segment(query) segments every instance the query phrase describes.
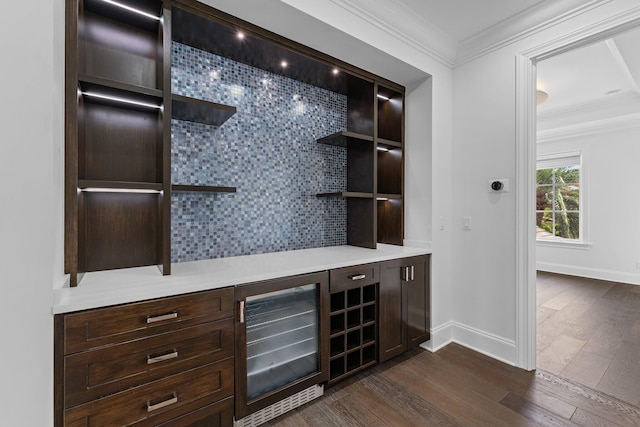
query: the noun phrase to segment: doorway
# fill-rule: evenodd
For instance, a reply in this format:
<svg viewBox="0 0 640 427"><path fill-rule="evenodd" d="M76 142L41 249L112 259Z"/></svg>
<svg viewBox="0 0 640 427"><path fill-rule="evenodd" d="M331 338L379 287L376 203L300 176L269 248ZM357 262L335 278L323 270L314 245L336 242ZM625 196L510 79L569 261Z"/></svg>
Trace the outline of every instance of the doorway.
<svg viewBox="0 0 640 427"><path fill-rule="evenodd" d="M538 62L609 38L640 26L640 13L621 14L605 22L586 27L568 36L564 36L519 54L516 59L516 178L517 183L516 210L516 237L517 241L516 266L516 341L518 366L531 370L536 369L536 244L535 233L536 217L535 213L536 153L536 74Z"/></svg>

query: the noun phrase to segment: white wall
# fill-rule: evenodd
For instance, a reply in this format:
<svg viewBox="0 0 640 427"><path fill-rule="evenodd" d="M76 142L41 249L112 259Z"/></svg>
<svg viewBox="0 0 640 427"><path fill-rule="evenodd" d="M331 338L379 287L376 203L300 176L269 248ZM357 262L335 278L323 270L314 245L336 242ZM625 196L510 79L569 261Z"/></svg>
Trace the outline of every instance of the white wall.
<svg viewBox="0 0 640 427"><path fill-rule="evenodd" d="M537 244L537 269L554 272L636 284L640 284L640 270L635 263L640 261L640 198L637 193L637 188L640 181L640 169L637 161L640 156L640 125L635 118L633 128L621 126L601 131L596 130L538 144L538 155L542 155L571 152L582 152L583 210L585 231L584 236L589 246L585 248L567 248L541 244Z"/></svg>
<svg viewBox="0 0 640 427"><path fill-rule="evenodd" d="M1 74L3 83L0 124L2 131L2 154L0 158L0 177L3 185L0 220L0 275L2 286L2 308L0 312L2 351L0 370L0 424L8 426L51 426L53 411L53 319L51 314L52 288L62 277L62 191L63 91L64 1L31 1L13 3L3 16L0 28L0 43L4 58Z"/></svg>
<svg viewBox="0 0 640 427"><path fill-rule="evenodd" d="M452 271L453 293L453 337L457 341L508 362L516 364L516 268L515 263L516 241L516 201L514 192L498 195L488 194L486 187L488 179L506 177L512 181L511 189L515 188L515 152L516 55L529 49L536 48L640 5L634 0L614 0L582 14L549 27L541 26L541 30L523 38L516 38L479 58L456 66L454 70L453 156L453 248L455 267ZM463 231L461 226L463 216L472 216L472 230Z"/></svg>

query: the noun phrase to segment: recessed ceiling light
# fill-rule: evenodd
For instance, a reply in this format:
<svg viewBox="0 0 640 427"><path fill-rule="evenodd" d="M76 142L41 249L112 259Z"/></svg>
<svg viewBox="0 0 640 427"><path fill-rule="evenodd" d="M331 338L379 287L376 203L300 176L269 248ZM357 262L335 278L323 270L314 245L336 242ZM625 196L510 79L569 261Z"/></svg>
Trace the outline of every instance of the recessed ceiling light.
<svg viewBox="0 0 640 427"><path fill-rule="evenodd" d="M282 68L286 68L288 65L288 63L287 62L283 60L280 65L281 65Z"/></svg>
<svg viewBox="0 0 640 427"><path fill-rule="evenodd" d="M339 74L339 69L337 68L333 68L332 73L335 75Z"/></svg>
<svg viewBox="0 0 640 427"><path fill-rule="evenodd" d="M245 38L245 34L241 31L238 31L236 36L239 40L243 40Z"/></svg>

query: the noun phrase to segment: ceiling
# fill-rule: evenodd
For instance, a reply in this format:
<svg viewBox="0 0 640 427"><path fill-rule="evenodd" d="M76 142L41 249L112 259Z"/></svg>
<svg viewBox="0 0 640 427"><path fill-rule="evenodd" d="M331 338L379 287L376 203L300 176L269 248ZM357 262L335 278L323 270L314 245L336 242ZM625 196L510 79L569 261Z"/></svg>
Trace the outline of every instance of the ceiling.
<svg viewBox="0 0 640 427"><path fill-rule="evenodd" d="M457 41L461 42L534 6L546 2L544 0L435 0L394 0L410 9L415 13L439 28Z"/></svg>
<svg viewBox="0 0 640 427"><path fill-rule="evenodd" d="M640 28L616 36L612 38L541 61L537 67L538 88L547 92L550 97L538 107L538 113L543 118L561 113L565 114L573 110L577 113L589 110L599 111L601 117L640 112L640 48ZM591 113L590 120L598 119ZM618 114L611 113L617 109Z"/></svg>

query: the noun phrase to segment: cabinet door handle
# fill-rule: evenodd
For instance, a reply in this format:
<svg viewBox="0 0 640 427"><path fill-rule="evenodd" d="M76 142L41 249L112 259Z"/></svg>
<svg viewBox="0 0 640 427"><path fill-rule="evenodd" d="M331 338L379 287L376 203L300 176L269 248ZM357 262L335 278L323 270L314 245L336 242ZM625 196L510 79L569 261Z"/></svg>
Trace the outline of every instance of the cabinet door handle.
<svg viewBox="0 0 640 427"><path fill-rule="evenodd" d="M415 266L411 265L413 266L410 266L410 280L413 281L415 277L414 275L415 271Z"/></svg>
<svg viewBox="0 0 640 427"><path fill-rule="evenodd" d="M148 412L151 412L162 408L176 403L178 402L178 398L176 392L172 393L172 397L167 400L160 402L156 404L151 404L149 400L147 403L147 408Z"/></svg>
<svg viewBox="0 0 640 427"><path fill-rule="evenodd" d="M408 281L409 279L408 267L401 267L401 280L404 281Z"/></svg>
<svg viewBox="0 0 640 427"><path fill-rule="evenodd" d="M241 301L239 301L239 323L243 324L244 322L245 324L245 301L243 300Z"/></svg>
<svg viewBox="0 0 640 427"><path fill-rule="evenodd" d="M348 277L353 281L361 280L366 278L366 274L357 274L359 275L354 275Z"/></svg>
<svg viewBox="0 0 640 427"><path fill-rule="evenodd" d="M149 324L163 321L176 318L178 317L178 313L177 312L174 312L166 314L151 317L147 317L147 324Z"/></svg>
<svg viewBox="0 0 640 427"><path fill-rule="evenodd" d="M172 352L168 353L162 355L154 356L149 355L147 359L147 364L151 364L160 362L179 357L178 356L178 352L174 350Z"/></svg>

